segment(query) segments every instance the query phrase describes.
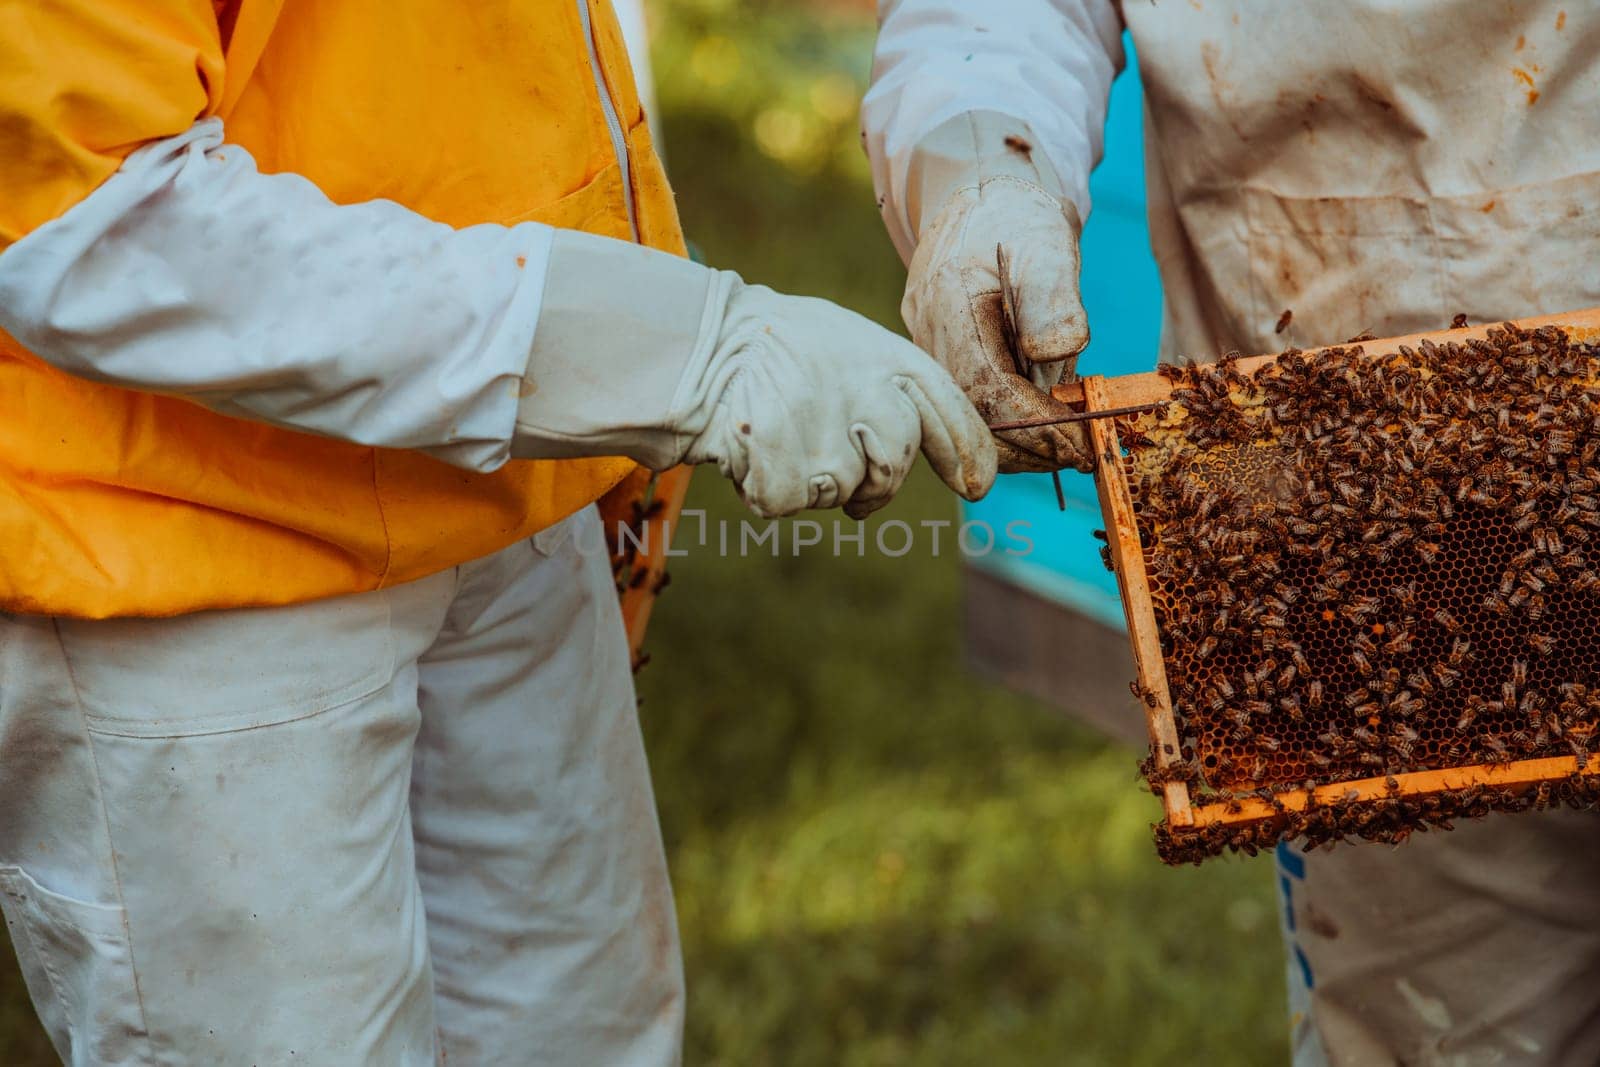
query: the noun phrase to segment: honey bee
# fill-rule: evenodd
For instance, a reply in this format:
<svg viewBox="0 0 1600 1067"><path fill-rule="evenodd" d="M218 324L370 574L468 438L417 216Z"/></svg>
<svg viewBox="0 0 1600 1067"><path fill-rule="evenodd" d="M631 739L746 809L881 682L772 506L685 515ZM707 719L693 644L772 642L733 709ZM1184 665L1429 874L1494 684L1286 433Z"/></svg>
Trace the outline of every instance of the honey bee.
<svg viewBox="0 0 1600 1067"><path fill-rule="evenodd" d="M1392 549L1410 542L1415 536L1415 532L1409 528L1401 528L1388 534L1383 543L1385 548Z"/></svg>
<svg viewBox="0 0 1600 1067"><path fill-rule="evenodd" d="M1407 675L1406 682L1412 688L1425 695L1430 695L1435 692L1434 684L1425 672L1415 671Z"/></svg>
<svg viewBox="0 0 1600 1067"><path fill-rule="evenodd" d="M1381 606L1381 602L1378 598L1370 596L1357 596L1350 599L1346 604L1341 607L1340 612L1347 620L1354 622L1363 622L1374 616Z"/></svg>
<svg viewBox="0 0 1600 1067"><path fill-rule="evenodd" d="M1390 708L1395 714L1405 717L1410 717L1416 714L1422 707L1424 702L1416 698L1408 691L1402 691L1391 701Z"/></svg>
<svg viewBox="0 0 1600 1067"><path fill-rule="evenodd" d="M1402 629L1394 632L1385 643L1383 647L1385 652L1392 655L1406 653L1412 651L1413 647L1412 635L1407 631Z"/></svg>

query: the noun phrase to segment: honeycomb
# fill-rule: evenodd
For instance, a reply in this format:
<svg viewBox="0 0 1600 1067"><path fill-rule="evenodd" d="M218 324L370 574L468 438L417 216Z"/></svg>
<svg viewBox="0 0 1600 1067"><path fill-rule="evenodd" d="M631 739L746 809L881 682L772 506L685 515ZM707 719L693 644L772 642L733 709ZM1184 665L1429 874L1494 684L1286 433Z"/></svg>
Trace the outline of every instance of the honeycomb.
<svg viewBox="0 0 1600 1067"><path fill-rule="evenodd" d="M1600 351L1551 326L1528 332L1507 324L1477 338L1371 356L1357 343L1309 355L1292 349L1247 377L1232 362L1163 369L1174 388L1165 408L1118 424L1181 751L1173 766L1145 765L1153 786L1176 777L1186 779L1199 804L1411 773L1565 755L1586 766L1600 705ZM1576 775L1559 789L1503 794L1481 788L1333 811L1309 809L1250 834L1226 825L1185 836L1166 828L1157 837L1167 859L1191 859L1229 846L1251 850L1296 833L1312 844L1352 834L1398 841L1413 829L1495 809L1591 802L1594 789Z"/></svg>

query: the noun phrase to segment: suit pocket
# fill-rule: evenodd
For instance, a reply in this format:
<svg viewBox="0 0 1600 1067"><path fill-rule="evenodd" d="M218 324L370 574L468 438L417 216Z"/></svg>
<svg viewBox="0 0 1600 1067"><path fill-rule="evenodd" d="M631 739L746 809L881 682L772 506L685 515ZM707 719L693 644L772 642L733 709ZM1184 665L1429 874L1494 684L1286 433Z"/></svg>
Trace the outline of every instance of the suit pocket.
<svg viewBox="0 0 1600 1067"><path fill-rule="evenodd" d="M18 866L0 866L0 903L24 978L38 1015L64 1063L100 1067L147 1062L147 1045L122 907L80 901L45 889Z"/></svg>
<svg viewBox="0 0 1600 1067"><path fill-rule="evenodd" d="M1600 305L1600 173L1585 173L1557 180L1460 197L1441 198L1432 203L1433 222L1440 246L1446 303L1452 313L1465 312L1474 323L1558 313Z"/></svg>
<svg viewBox="0 0 1600 1067"><path fill-rule="evenodd" d="M390 613L393 590L381 590L278 608L211 611L162 619L56 620L61 642L90 731L102 734L150 738L195 736L259 728L306 718L367 696L388 683L393 676L395 651Z"/></svg>
<svg viewBox="0 0 1600 1067"><path fill-rule="evenodd" d="M1302 347L1339 343L1368 329L1384 337L1446 326L1443 273L1427 200L1403 197L1287 197L1248 186L1242 190L1249 250L1250 294L1249 351L1278 351L1290 340ZM1284 310L1292 311L1293 332L1278 336L1274 328Z"/></svg>

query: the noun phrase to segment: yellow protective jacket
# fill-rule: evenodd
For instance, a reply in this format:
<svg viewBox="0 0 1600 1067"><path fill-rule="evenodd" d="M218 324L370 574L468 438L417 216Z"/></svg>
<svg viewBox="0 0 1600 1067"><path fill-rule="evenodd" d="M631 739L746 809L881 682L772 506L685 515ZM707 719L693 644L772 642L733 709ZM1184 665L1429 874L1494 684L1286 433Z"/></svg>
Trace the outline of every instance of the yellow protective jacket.
<svg viewBox="0 0 1600 1067"><path fill-rule="evenodd" d="M85 199L138 147L183 133L198 119L216 116L266 172L298 172L340 204L387 198L449 226L536 221L682 251L672 198L650 140L618 29L606 0L490 0L396 4L372 0L57 0L49 4L0 4L0 250ZM221 416L187 401L79 380L52 368L0 332L0 610L95 617L290 603L404 582L491 552L566 516L640 473L625 459L517 461L487 475L463 470L418 453L371 448Z"/></svg>

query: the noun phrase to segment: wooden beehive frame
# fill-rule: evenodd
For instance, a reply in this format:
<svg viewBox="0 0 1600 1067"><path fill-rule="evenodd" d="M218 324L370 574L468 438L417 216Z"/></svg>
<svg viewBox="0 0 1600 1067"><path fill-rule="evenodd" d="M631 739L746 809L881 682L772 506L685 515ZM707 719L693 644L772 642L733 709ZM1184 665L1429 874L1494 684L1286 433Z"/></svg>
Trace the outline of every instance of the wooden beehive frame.
<svg viewBox="0 0 1600 1067"><path fill-rule="evenodd" d="M1167 769L1183 757L1134 508L1113 418L1090 420L1089 432L1096 459L1096 484L1134 656L1139 687L1154 698L1146 701L1146 719L1156 769ZM1494 788L1513 788L1570 777L1579 770L1577 757L1554 757L1380 776L1276 792L1272 802L1252 795L1200 804L1186 781L1168 781L1160 788L1168 827L1177 832L1196 831L1219 825L1253 823L1332 802L1377 800L1394 796L1419 796L1478 785ZM1089 377L1056 388L1056 398L1088 412L1157 404L1169 398L1174 384L1155 372L1115 377ZM1484 337L1494 323L1360 343L1367 357L1385 356L1427 339L1439 344ZM1515 324L1528 330L1554 324L1577 341L1600 342L1600 307L1566 314L1519 320ZM1246 375L1277 359L1274 354L1240 359L1238 369ZM1600 757L1591 757L1582 774L1600 776Z"/></svg>

